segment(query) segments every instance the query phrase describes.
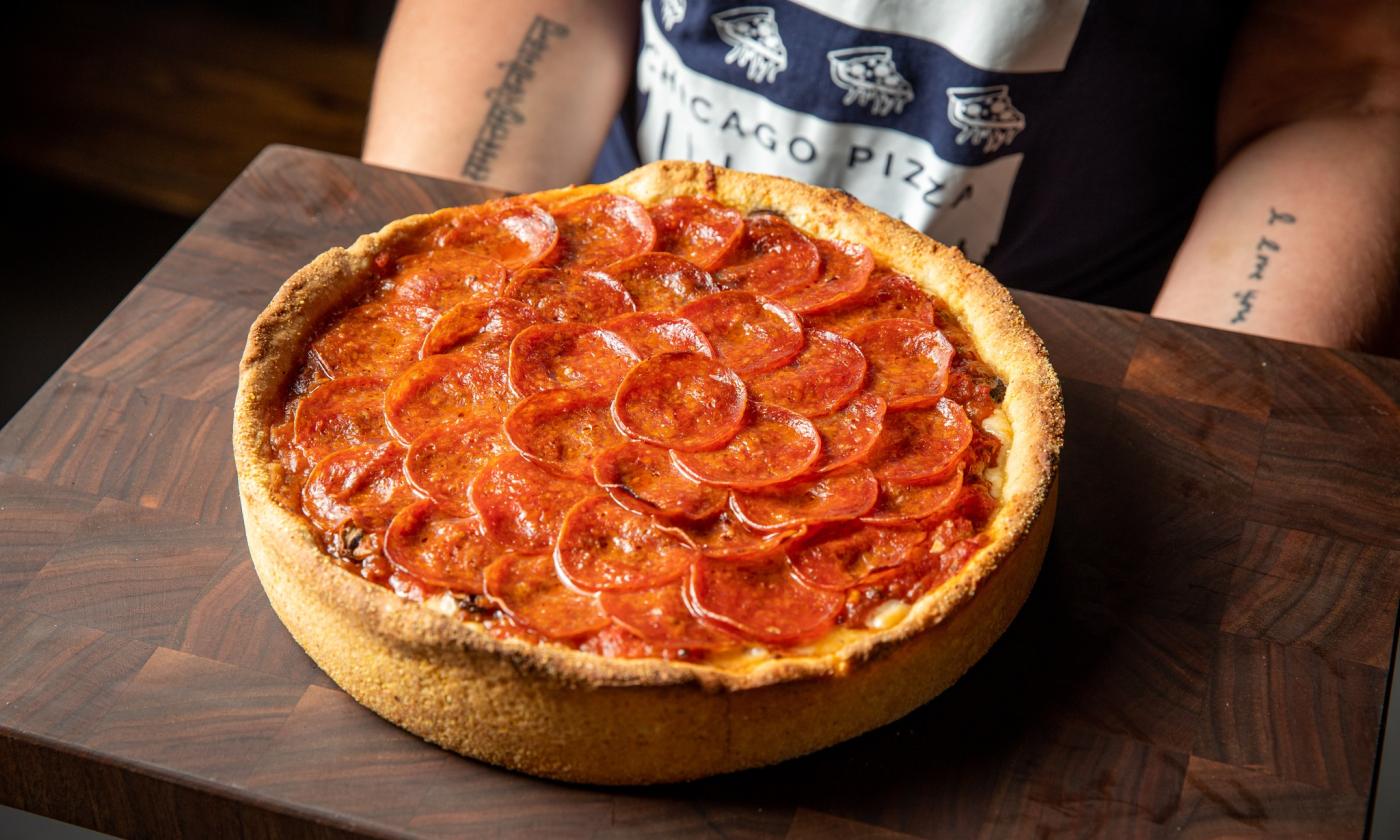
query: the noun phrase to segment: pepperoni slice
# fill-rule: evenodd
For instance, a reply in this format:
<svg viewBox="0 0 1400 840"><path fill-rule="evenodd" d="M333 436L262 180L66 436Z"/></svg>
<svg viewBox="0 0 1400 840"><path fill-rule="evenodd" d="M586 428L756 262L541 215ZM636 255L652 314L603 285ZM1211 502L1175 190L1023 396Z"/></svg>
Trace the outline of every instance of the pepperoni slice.
<svg viewBox="0 0 1400 840"><path fill-rule="evenodd" d="M920 530L900 530L855 524L810 535L788 554L793 569L802 580L814 587L841 593L881 570L894 568L912 562L927 552L927 534Z"/></svg>
<svg viewBox="0 0 1400 840"><path fill-rule="evenodd" d="M393 288L389 299L395 302L418 306L424 306L441 311L466 301L487 300L496 296L505 282L507 274L505 267L493 259L460 248L405 256L399 260L397 273L391 280Z"/></svg>
<svg viewBox="0 0 1400 840"><path fill-rule="evenodd" d="M509 381L519 394L528 395L558 388L574 388L599 391L611 391L639 359L634 351L615 334L603 329L583 324L538 324L522 330L512 342L509 353Z"/></svg>
<svg viewBox="0 0 1400 840"><path fill-rule="evenodd" d="M744 289L775 297L789 289L808 286L818 278L821 265L821 257L816 245L804 234L781 217L770 214L755 214L747 218L742 242L727 261L727 266L716 273L716 281L726 289Z"/></svg>
<svg viewBox="0 0 1400 840"><path fill-rule="evenodd" d="M853 298L865 290L874 268L874 256L866 246L839 240L814 240L821 259L821 269L814 281L808 284L790 286L777 295L780 301L798 313L804 314L829 310Z"/></svg>
<svg viewBox="0 0 1400 840"><path fill-rule="evenodd" d="M656 250L673 254L683 258L705 270L712 270L734 251L742 240L744 229L743 215L710 199L688 196L677 196L663 201L649 210L656 230Z"/></svg>
<svg viewBox="0 0 1400 840"><path fill-rule="evenodd" d="M681 523L676 526L707 556L731 562L746 562L764 559L783 549L805 532L805 528L770 532L760 532L746 526L729 511L724 511L716 516L703 522Z"/></svg>
<svg viewBox="0 0 1400 840"><path fill-rule="evenodd" d="M822 441L822 452L812 469L815 472L828 472L842 467L864 458L873 446L882 429L887 408L883 398L865 393L858 396L838 412L813 420Z"/></svg>
<svg viewBox="0 0 1400 840"><path fill-rule="evenodd" d="M763 531L791 530L797 526L854 519L870 511L879 496L880 486L873 473L863 467L760 491L735 491L730 504L736 517L750 527Z"/></svg>
<svg viewBox="0 0 1400 840"><path fill-rule="evenodd" d="M947 550L939 550L936 545L938 538L936 534L929 539L929 546L917 552L915 558L905 564L873 573L861 585L865 587L878 587L878 591L910 604L926 593L937 589L957 574L966 563L982 546L981 537L975 537L954 543ZM872 612L878 601L862 599L853 603L847 617L852 626L868 626Z"/></svg>
<svg viewBox="0 0 1400 840"><path fill-rule="evenodd" d="M906 318L923 322L929 325L937 325L937 310L933 301L910 277L885 269L875 269L864 290L828 310L808 315L808 324L843 334L866 322L894 318Z"/></svg>
<svg viewBox="0 0 1400 840"><path fill-rule="evenodd" d="M668 253L648 252L608 265L604 272L626 289L635 301L638 310L652 312L670 312L691 300L720 290L710 275L684 259Z"/></svg>
<svg viewBox="0 0 1400 840"><path fill-rule="evenodd" d="M695 323L712 342L720 359L742 375L766 372L781 367L799 354L804 344L802 325L797 315L786 307L768 298L746 291L727 291L700 298L680 309L677 314Z"/></svg>
<svg viewBox="0 0 1400 840"><path fill-rule="evenodd" d="M654 588L632 591L606 591L599 594L599 603L603 610L619 624L646 641L672 650L681 649L707 650L732 645L735 641L733 637L696 617L687 606L682 595L683 588L679 581Z"/></svg>
<svg viewBox="0 0 1400 840"><path fill-rule="evenodd" d="M507 616L528 628L549 638L569 640L602 630L611 622L594 597L582 595L567 588L556 574L552 558L546 554L506 554L487 567L484 577L484 591Z"/></svg>
<svg viewBox="0 0 1400 840"><path fill-rule="evenodd" d="M348 523L367 532L382 531L400 508L417 499L403 476L404 449L394 441L366 444L340 450L321 461L308 476L302 491L303 511L321 531L341 532Z"/></svg>
<svg viewBox="0 0 1400 840"><path fill-rule="evenodd" d="M715 359L695 353L667 353L650 358L633 368L619 386L613 406L613 414L619 428L630 437L685 451L694 451L717 447L732 437L743 424L748 400L744 383L736 373Z"/></svg>
<svg viewBox="0 0 1400 840"><path fill-rule="evenodd" d="M907 484L887 481L881 483L878 499L875 504L860 520L869 524L896 526L917 522L950 509L958 499L963 485L963 470L960 466L945 479L931 484Z"/></svg>
<svg viewBox="0 0 1400 840"><path fill-rule="evenodd" d="M801 352L785 366L753 377L750 386L754 394L765 402L783 407L810 417L818 417L832 413L851 400L864 384L867 366L865 357L853 342L834 333L820 330L807 331L805 345Z"/></svg>
<svg viewBox="0 0 1400 840"><path fill-rule="evenodd" d="M870 454L870 466L881 481L919 483L941 478L972 441L972 425L960 405L942 398L935 406L888 413L885 418L884 427Z"/></svg>
<svg viewBox="0 0 1400 840"><path fill-rule="evenodd" d="M820 439L813 422L794 412L774 406L756 404L751 407L747 423L722 448L700 452L673 452L673 457L682 469L698 480L743 489L767 486L787 481L805 472L814 462L820 453Z"/></svg>
<svg viewBox="0 0 1400 840"><path fill-rule="evenodd" d="M536 264L553 252L558 242L559 234L554 218L535 203L519 199L508 199L449 211L450 222L437 233L435 244L440 248L462 248L493 259L509 270L516 270Z"/></svg>
<svg viewBox="0 0 1400 840"><path fill-rule="evenodd" d="M700 555L676 530L663 528L654 518L619 507L606 495L598 494L581 501L570 510L560 529L555 552L556 565L564 582L581 591L646 589L678 579Z"/></svg>
<svg viewBox="0 0 1400 840"><path fill-rule="evenodd" d="M480 521L475 515L463 517L426 499L404 507L392 520L385 535L384 554L394 566L432 586L439 586L458 592L481 594L483 590L483 573L487 566L504 553L504 549L484 534Z"/></svg>
<svg viewBox="0 0 1400 840"><path fill-rule="evenodd" d="M629 197L607 193L601 193L569 204L552 212L559 229L558 265L583 268L600 267L637 254L653 250L656 233L650 217L643 206Z"/></svg>
<svg viewBox="0 0 1400 840"><path fill-rule="evenodd" d="M482 520L485 532L506 547L521 551L543 551L549 549L570 507L589 493L589 485L557 476L514 453L507 453L489 462L469 485L469 499Z"/></svg>
<svg viewBox="0 0 1400 840"><path fill-rule="evenodd" d="M404 443L411 443L417 436L439 424L456 420L482 420L502 417L512 400L502 362L498 357L474 353L431 356L416 363L397 377L389 386L385 395L385 415L392 433Z"/></svg>
<svg viewBox="0 0 1400 840"><path fill-rule="evenodd" d="M504 427L506 438L525 458L564 477L587 478L592 474L591 460L601 451L622 442L622 436L616 427L610 412L610 399L605 395L571 389L561 389L532 395L519 402L505 418Z"/></svg>
<svg viewBox="0 0 1400 840"><path fill-rule="evenodd" d="M851 331L850 337L860 348L870 365L870 391L885 399L891 409L934 404L947 389L954 349L942 332L921 322L910 319L886 319L865 324Z"/></svg>
<svg viewBox="0 0 1400 840"><path fill-rule="evenodd" d="M405 474L410 484L440 505L463 515L473 512L467 496L471 481L485 464L508 449L499 421L487 418L470 420L437 426L419 435L409 448L405 458Z"/></svg>
<svg viewBox="0 0 1400 840"><path fill-rule="evenodd" d="M711 517L723 510L728 498L727 492L714 486L698 482L681 472L673 462L667 450L641 442L629 442L602 452L593 462L593 475L597 484L605 490L618 505L638 513L696 520Z"/></svg>
<svg viewBox="0 0 1400 840"><path fill-rule="evenodd" d="M713 357L715 352L708 339L693 323L683 318L649 312L638 312L620 316L606 322L603 326L617 334L645 360L663 353L686 352Z"/></svg>
<svg viewBox="0 0 1400 840"><path fill-rule="evenodd" d="M339 317L330 328L312 343L309 355L314 364L327 376L333 378L349 376L393 376L408 366L415 360L424 335L437 316L435 310L376 301L349 310Z"/></svg>
<svg viewBox="0 0 1400 840"><path fill-rule="evenodd" d="M616 281L602 272L559 268L536 268L521 272L514 277L503 292L504 297L521 301L533 307L547 320L558 322L594 323L603 321L620 314L635 311L637 307L630 294Z"/></svg>
<svg viewBox="0 0 1400 840"><path fill-rule="evenodd" d="M514 336L526 327L539 322L542 316L530 305L511 299L498 299L490 302L470 302L457 305L443 313L432 326L423 341L419 354L422 359L432 355L472 350L484 353L506 353Z"/></svg>
<svg viewBox="0 0 1400 840"><path fill-rule="evenodd" d="M383 441L389 437L383 413L384 380L373 377L348 377L324 382L300 401L294 414L292 436L294 443L312 463L318 462L335 451L354 445Z"/></svg>
<svg viewBox="0 0 1400 840"><path fill-rule="evenodd" d="M795 576L785 560L780 558L756 565L734 564L703 557L696 563L690 579L687 599L690 607L703 617L713 620L745 637L764 643L791 644L820 636L830 628L845 603L844 593L820 590L807 585Z"/></svg>

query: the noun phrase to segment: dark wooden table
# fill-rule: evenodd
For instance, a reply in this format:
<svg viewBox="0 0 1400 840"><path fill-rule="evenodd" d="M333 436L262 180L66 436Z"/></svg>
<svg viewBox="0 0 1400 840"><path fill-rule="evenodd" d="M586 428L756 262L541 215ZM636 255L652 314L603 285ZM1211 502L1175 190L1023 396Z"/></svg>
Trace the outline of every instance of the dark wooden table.
<svg viewBox="0 0 1400 840"><path fill-rule="evenodd" d="M562 785L519 776L442 752L385 723L344 696L302 653L272 614L251 567L242 530L229 440L236 367L248 325L287 275L322 250L405 214L491 196L480 189L375 169L346 158L276 146L259 157L0 435L0 802L118 834L147 836L314 835L633 836L946 837L1238 835L1360 837L1365 830L1400 589L1400 362L1214 332L1028 293L1017 296L1064 379L1068 419L1059 516L1045 569L1031 599L1004 639L952 690L900 722L822 753L774 767L687 785L617 790Z"/></svg>

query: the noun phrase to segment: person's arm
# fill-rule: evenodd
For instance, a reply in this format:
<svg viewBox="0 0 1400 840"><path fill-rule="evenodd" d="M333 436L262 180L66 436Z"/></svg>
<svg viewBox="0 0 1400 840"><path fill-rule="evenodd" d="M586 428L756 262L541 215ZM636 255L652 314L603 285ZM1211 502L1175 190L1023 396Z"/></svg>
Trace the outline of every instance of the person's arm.
<svg viewBox="0 0 1400 840"><path fill-rule="evenodd" d="M1347 0L1343 2L1269 0L1256 4L1242 25L1221 96L1219 139L1224 164L1209 187L1152 312L1155 316L1312 344L1356 348L1375 347L1388 340L1400 298L1400 36L1400 4L1392 0Z"/></svg>
<svg viewBox="0 0 1400 840"><path fill-rule="evenodd" d="M585 179L625 94L635 58L638 3L633 0L399 0L378 63L363 153L366 162L422 173L480 181L501 188L524 191L553 187Z"/></svg>

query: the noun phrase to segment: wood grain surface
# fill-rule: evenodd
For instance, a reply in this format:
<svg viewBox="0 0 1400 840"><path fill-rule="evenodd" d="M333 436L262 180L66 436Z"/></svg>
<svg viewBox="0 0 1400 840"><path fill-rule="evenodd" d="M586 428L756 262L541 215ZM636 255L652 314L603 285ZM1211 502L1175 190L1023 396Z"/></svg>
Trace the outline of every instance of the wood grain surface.
<svg viewBox="0 0 1400 840"><path fill-rule="evenodd" d="M1400 362L1215 332L1031 294L1017 295L1064 380L1068 420L1058 522L1040 583L1005 638L952 690L899 722L802 760L698 783L645 789L586 788L535 780L454 756L418 741L350 701L306 658L272 614L251 567L242 531L229 441L236 368L247 327L281 282L316 254L400 215L492 196L478 188L374 169L347 158L276 146L264 152L2 432L0 446L0 802L126 836L722 836L726 837L1361 836L1364 832L1400 587Z"/></svg>

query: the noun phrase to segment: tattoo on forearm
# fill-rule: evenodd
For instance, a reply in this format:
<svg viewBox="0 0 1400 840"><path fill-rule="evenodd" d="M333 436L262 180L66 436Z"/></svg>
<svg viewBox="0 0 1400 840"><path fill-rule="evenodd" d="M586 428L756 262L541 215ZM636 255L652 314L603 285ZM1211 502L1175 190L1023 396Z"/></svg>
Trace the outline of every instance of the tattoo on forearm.
<svg viewBox="0 0 1400 840"><path fill-rule="evenodd" d="M1256 244L1254 250L1255 261L1253 271L1248 275L1248 279L1257 283L1262 282L1265 278L1265 272L1269 264L1271 254L1276 254L1282 251L1282 243L1263 234ZM1259 290L1251 288L1234 292L1232 296L1236 303L1237 309L1229 323L1235 324L1244 322L1252 310ZM1271 206L1267 226L1282 225L1292 225L1296 223L1296 216L1287 212L1282 212Z"/></svg>
<svg viewBox="0 0 1400 840"><path fill-rule="evenodd" d="M1237 311L1230 323L1239 323L1244 321L1251 310L1253 306L1253 301L1256 294L1256 290L1250 289L1246 291L1236 291L1233 295L1239 306Z"/></svg>
<svg viewBox="0 0 1400 840"><path fill-rule="evenodd" d="M464 177L483 182L489 175L492 163L500 152L512 126L522 124L526 119L518 107L523 97L526 84L534 77L534 65L549 47L551 38L566 38L570 32L566 25L536 14L512 60L498 63L505 72L501 82L495 87L486 91L485 96L491 103L462 170Z"/></svg>
<svg viewBox="0 0 1400 840"><path fill-rule="evenodd" d="M1279 244L1262 236L1255 248L1255 270L1249 274L1249 279L1262 281L1264 271L1268 264L1269 258L1265 251L1277 252L1281 250Z"/></svg>

